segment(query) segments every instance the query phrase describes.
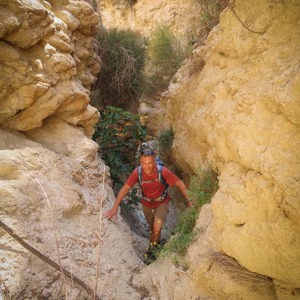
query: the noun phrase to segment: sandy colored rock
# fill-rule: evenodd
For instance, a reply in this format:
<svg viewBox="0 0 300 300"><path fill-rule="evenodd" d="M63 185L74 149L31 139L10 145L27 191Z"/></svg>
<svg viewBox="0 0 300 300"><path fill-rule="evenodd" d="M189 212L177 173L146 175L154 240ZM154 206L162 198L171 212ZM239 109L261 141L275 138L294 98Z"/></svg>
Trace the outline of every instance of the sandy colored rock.
<svg viewBox="0 0 300 300"><path fill-rule="evenodd" d="M103 211L109 208L115 199L111 186L108 168L98 155L98 145L89 138L93 132L93 127L99 117L98 111L90 105L90 88L100 70L100 63L94 38L99 29L99 16L86 1L27 1L0 1L0 69L1 73L0 84L0 206L1 220L26 242L50 259L66 268L94 290L103 299L122 299L124 295L130 299L140 299L140 294L130 286L131 275L142 265L132 246L130 230L120 217L118 221L110 222L103 217ZM88 299L92 297L79 286L46 264L15 241L8 233L0 228L0 297L31 299L39 298L50 299Z"/></svg>
<svg viewBox="0 0 300 300"><path fill-rule="evenodd" d="M220 173L220 189L213 200L212 205L218 232L219 250L235 258L249 270L278 279L295 288L299 286L299 251L300 247L299 234L299 167L299 130L295 115L299 110L294 108L299 97L299 56L296 50L300 42L297 28L299 5L290 3L288 10L279 4L271 6L270 15L260 15L258 10L266 10L268 4L260 2L260 7L250 9L244 1L236 8L241 16L248 12L251 16L256 15L256 31L266 32L262 35L250 33L242 26L237 26L239 22L233 18L230 9L224 14L220 26L210 36L206 47L200 50L198 54L205 60L205 66L201 72L195 74L174 88L165 103L170 116L169 120L179 120L171 123L176 133L172 151L177 161L187 163L195 171L203 163L211 166ZM239 32L244 32L244 40L241 48L238 39L228 43L225 28L230 36L239 36ZM190 99L187 94L186 90L195 90ZM286 55L288 43L290 55ZM187 141L188 136L197 138ZM271 16L278 16L274 22ZM284 22L287 17L289 22Z"/></svg>
<svg viewBox="0 0 300 300"><path fill-rule="evenodd" d="M194 284L190 292L193 300L195 288L200 297L208 295L214 299L299 299L300 271L299 177L300 173L299 88L299 51L300 47L299 28L300 5L298 1L283 2L256 1L255 5L246 1L237 1L234 10L228 9L222 14L220 24L212 30L204 46L195 50L192 56L176 74L177 82L170 85L169 92L164 94L158 112L150 117L152 130L158 134L162 128L172 128L174 132L172 151L173 159L182 170L196 173L199 168L211 168L219 174L219 189L212 200L211 209L212 216L207 228L208 233L200 236L189 251L190 277ZM168 265L160 276L145 279L145 287L156 290L159 299L165 293L170 293L169 299L176 299L177 292L171 293L176 284L176 290L185 289L185 283L178 284L176 275L161 286L158 282L170 274ZM255 275L259 280L259 289L255 293L251 288L251 281L240 281L232 275L232 269L240 267L256 282ZM234 265L230 270L221 265L227 260ZM212 252L217 254L221 262L209 258ZM204 217L201 212L199 220ZM242 22L237 19L236 13Z"/></svg>
<svg viewBox="0 0 300 300"><path fill-rule="evenodd" d="M180 0L162 1L156 0L154 1L140 0L131 5L128 1L116 1L106 0L104 1L99 1L100 12L103 25L106 28L128 29L139 33L143 36L148 37L155 31L158 26L166 26L172 31L178 40L183 46L187 46L187 44L194 42L201 25L201 18L200 14L201 8L198 2L193 0L184 1Z"/></svg>
<svg viewBox="0 0 300 300"><path fill-rule="evenodd" d="M115 199L110 184L108 169L97 155L97 145L88 138L98 117L98 112L89 104L89 90L100 67L93 36L99 29L99 20L89 3L82 1L2 1L0 9L0 70L2 75L0 79L0 205L1 219L30 244L70 270L93 288L97 282L99 295L105 299L196 299L200 300L251 299L298 300L300 284L299 195L299 113L300 80L299 73L299 1L235 1L234 11L229 9L222 14L220 25L213 29L204 46L195 50L192 56L176 75L177 81L172 83L157 105L158 113L151 115L151 130L158 133L163 128L172 128L175 136L171 151L175 162L187 175L195 173L199 168L213 168L219 175L219 188L210 205L203 206L196 225L199 235L184 258L174 265L172 258L160 260L144 269L133 248L129 227L121 220L109 222L101 216ZM60 274L40 261L0 230L0 276L13 296L22 292L22 298L32 299L37 295L49 299L57 299L66 295L71 299L85 299L90 297L78 287L64 281ZM195 1L140 1L131 6L125 1L104 1L102 15L106 27L131 28L148 37L159 17L173 30L178 38L193 36L198 31L189 23L197 22L198 12ZM156 110L145 108L150 114Z"/></svg>
<svg viewBox="0 0 300 300"><path fill-rule="evenodd" d="M50 116L54 115L61 118L68 123L81 126L86 129L86 133L90 136L93 132L93 125L97 122L99 115L96 109L90 106L89 90L100 70L100 60L98 56L94 36L99 30L99 16L87 2L83 1L48 2L30 1L6 1L0 5L0 14L4 16L1 20L1 34L0 49L1 53L0 66L1 75L0 84L0 123L6 128L21 131L27 131L42 126L44 120Z"/></svg>
<svg viewBox="0 0 300 300"><path fill-rule="evenodd" d="M141 273L134 278L133 283L138 288L146 287L151 295L156 299L207 299L211 300L218 299L247 299L255 300L260 299L264 300L273 299L277 299L274 289L273 282L267 277L252 273L246 270L237 263L230 257L214 253L214 248L218 244L214 239L215 234L214 229L211 225L213 217L210 205L203 205L200 216L197 222L195 230L199 230L198 241L189 248L187 256L183 257L170 253L165 256L160 257L158 261L143 269Z"/></svg>
<svg viewBox="0 0 300 300"><path fill-rule="evenodd" d="M28 132L30 140L23 135L0 131L1 138L0 145L0 203L1 219L29 244L56 262L61 264L94 289L98 277L98 294L105 299L121 299L124 292L131 299L139 299L139 294L127 284L132 272L141 265L131 245L131 237L129 229L122 221L109 222L103 218L103 210L109 207L114 198L110 185L108 169L97 155L98 146L84 135L83 129L69 125L62 121L53 119L47 126ZM13 296L21 292L24 298L40 295L49 299L56 299L66 294L72 299L86 299L87 294L67 279L67 286L57 272L19 245L7 234L1 230L0 245L1 262L0 267L0 276Z"/></svg>

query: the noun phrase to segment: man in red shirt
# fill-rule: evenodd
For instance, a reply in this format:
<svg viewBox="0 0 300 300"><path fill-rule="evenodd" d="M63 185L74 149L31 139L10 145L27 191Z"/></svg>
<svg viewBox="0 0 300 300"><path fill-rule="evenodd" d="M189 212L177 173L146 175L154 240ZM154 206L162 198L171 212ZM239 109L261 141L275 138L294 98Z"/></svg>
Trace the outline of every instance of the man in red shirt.
<svg viewBox="0 0 300 300"><path fill-rule="evenodd" d="M159 181L158 169L156 165L154 151L150 149L143 149L140 154L140 163L142 171L142 180L141 184L142 194L142 199L141 201L144 214L147 221L150 227L151 232L150 237L150 247L155 246L159 244L162 227L168 212L168 202L170 201L170 197L168 194L164 195L165 185ZM112 208L105 213L105 217L109 219L113 218L117 218L118 207L133 185L139 182L139 172L137 167L130 175L118 194L115 202ZM188 200L187 189L184 183L166 167L162 167L161 174L163 178L169 186L176 186L181 191L187 202L188 207L192 206L192 201Z"/></svg>

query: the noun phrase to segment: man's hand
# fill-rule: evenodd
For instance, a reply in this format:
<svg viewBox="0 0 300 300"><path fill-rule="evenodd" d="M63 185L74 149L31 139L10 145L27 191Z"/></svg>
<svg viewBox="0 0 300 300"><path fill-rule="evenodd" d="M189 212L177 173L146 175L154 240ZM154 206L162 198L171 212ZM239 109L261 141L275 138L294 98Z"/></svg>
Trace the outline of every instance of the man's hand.
<svg viewBox="0 0 300 300"><path fill-rule="evenodd" d="M124 185L119 192L116 199L114 204L111 209L106 212L105 212L104 216L109 219L113 219L116 220L117 218L118 208L120 204L123 199L127 194L131 187L129 185L125 184Z"/></svg>
<svg viewBox="0 0 300 300"><path fill-rule="evenodd" d="M113 208L109 210L104 214L105 217L109 219L113 219L115 220L117 219L117 215L118 209L115 209Z"/></svg>

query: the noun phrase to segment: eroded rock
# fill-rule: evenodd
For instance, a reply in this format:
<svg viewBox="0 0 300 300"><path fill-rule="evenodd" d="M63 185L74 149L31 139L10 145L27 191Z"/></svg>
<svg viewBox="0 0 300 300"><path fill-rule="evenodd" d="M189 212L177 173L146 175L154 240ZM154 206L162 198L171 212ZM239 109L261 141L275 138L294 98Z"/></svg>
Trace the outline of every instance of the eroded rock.
<svg viewBox="0 0 300 300"><path fill-rule="evenodd" d="M89 4L84 1L73 1L51 2L27 1L5 1L1 3L0 14L4 16L1 20L1 38L0 47L1 55L0 70L2 75L0 81L0 123L4 128L22 131L26 131L42 126L44 120L50 116L54 115L73 125L78 125L84 128L89 136L93 133L93 125L97 122L99 115L96 109L89 105L89 89L95 80L100 68L100 60L96 53L97 48L94 38L95 33L99 31L100 20L98 15Z"/></svg>
<svg viewBox="0 0 300 300"><path fill-rule="evenodd" d="M212 200L211 215L205 234L201 234L189 251L188 260L191 267L187 274L195 286L186 289L185 282L170 274L168 265L160 275L147 277L147 269L143 274L146 287L155 290L159 298L168 295L165 299L195 298L195 294L220 299L299 299L300 275L299 179L300 173L299 140L299 94L299 20L300 6L296 0L288 3L263 1L256 1L255 5L246 1L236 1L233 10L229 8L222 14L220 24L212 30L205 45L195 50L192 56L176 74L177 81L170 85L169 92L164 94L156 114L151 114L150 126L158 135L162 128L172 128L174 132L172 151L173 159L182 170L196 173L199 168L211 168L219 174L219 189ZM231 272L208 259L212 251L233 259L243 268L260 278L267 278L255 293L251 288L251 279L248 283L231 277ZM199 217L199 223L204 216L203 211Z"/></svg>

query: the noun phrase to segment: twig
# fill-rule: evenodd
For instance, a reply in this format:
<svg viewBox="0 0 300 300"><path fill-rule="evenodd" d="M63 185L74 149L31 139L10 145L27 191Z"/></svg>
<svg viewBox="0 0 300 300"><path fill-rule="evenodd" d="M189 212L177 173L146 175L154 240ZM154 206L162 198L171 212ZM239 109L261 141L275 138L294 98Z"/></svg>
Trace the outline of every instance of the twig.
<svg viewBox="0 0 300 300"><path fill-rule="evenodd" d="M92 288L87 285L80 279L76 276L63 267L58 264L46 256L23 240L20 236L13 232L13 230L0 220L0 227L9 234L12 238L29 251L36 256L46 263L54 268L59 271L62 271L64 275L66 275L68 278L72 279L84 289L88 294L93 295L94 295L94 299L98 300L102 300L99 296L95 295L92 289Z"/></svg>
<svg viewBox="0 0 300 300"><path fill-rule="evenodd" d="M267 31L266 30L261 32L257 31L255 31L251 29L247 26L245 24L238 15L234 9L233 4L230 4L229 7L232 11L238 20L242 25L245 28L249 31L256 34L263 34Z"/></svg>

